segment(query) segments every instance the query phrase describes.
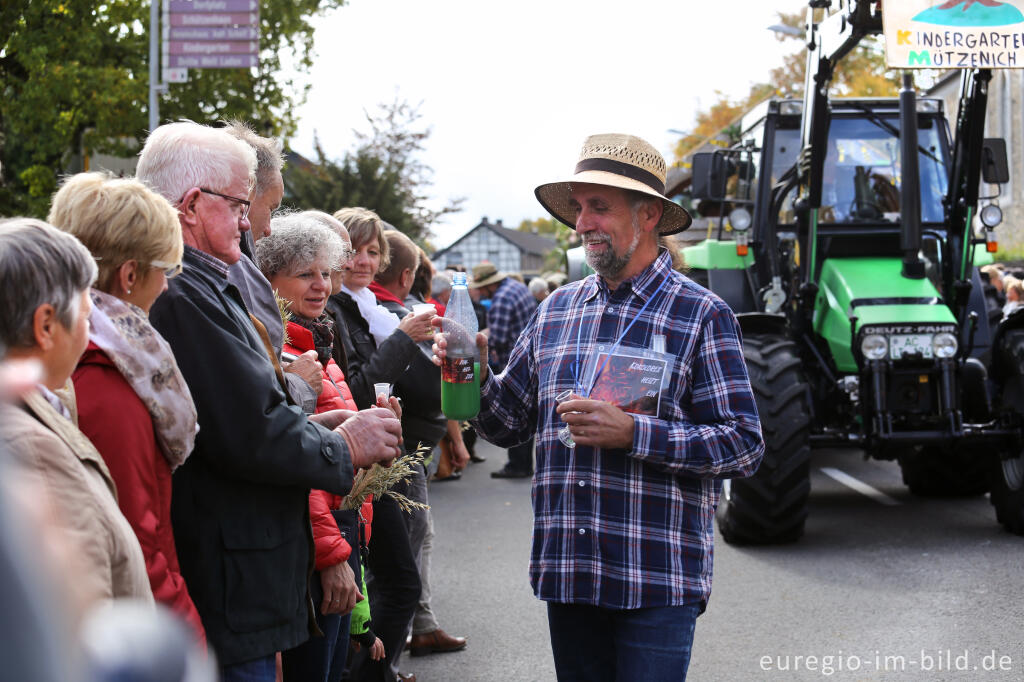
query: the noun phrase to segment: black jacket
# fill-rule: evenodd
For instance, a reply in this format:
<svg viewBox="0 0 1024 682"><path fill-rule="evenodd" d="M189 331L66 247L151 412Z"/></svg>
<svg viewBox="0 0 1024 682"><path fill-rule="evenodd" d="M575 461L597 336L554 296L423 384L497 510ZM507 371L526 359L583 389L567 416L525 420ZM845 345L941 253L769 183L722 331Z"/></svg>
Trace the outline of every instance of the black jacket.
<svg viewBox="0 0 1024 682"><path fill-rule="evenodd" d="M413 450L419 441L431 446L436 444L444 433L446 424L440 412L440 372L406 333L396 329L378 348L366 322L353 299L344 292L330 296L329 309L334 313L338 332L347 359L346 378L356 404L362 409L374 404L373 383L385 382L395 384L394 391L403 401L403 439L407 450ZM401 317L408 315L408 310L396 304L384 304Z"/></svg>
<svg viewBox="0 0 1024 682"><path fill-rule="evenodd" d="M308 511L308 495L310 487L344 495L351 489L353 469L343 438L309 421L299 409L288 405L263 345L251 323L235 287L187 248L182 272L152 307L150 321L169 343L197 407L199 427L194 453L173 475L172 522L181 569L220 664L243 662L296 646L309 638L310 610L307 582L313 567L313 547Z"/></svg>

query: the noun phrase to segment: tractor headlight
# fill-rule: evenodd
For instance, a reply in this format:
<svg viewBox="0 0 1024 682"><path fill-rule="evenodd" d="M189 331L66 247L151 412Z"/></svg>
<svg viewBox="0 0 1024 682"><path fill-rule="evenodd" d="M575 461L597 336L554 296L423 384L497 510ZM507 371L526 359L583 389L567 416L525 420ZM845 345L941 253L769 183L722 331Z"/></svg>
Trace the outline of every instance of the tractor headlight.
<svg viewBox="0 0 1024 682"><path fill-rule="evenodd" d="M746 208L740 207L732 210L729 215L729 220L734 230L741 231L745 231L749 229L752 223L752 218L750 213Z"/></svg>
<svg viewBox="0 0 1024 682"><path fill-rule="evenodd" d="M885 336L878 334L866 334L861 341L861 351L865 358L869 360L880 360L886 357L888 350L888 343Z"/></svg>
<svg viewBox="0 0 1024 682"><path fill-rule="evenodd" d="M1003 216L1000 207L994 204L988 204L981 209L979 216L983 225L990 229L994 228L1002 222Z"/></svg>
<svg viewBox="0 0 1024 682"><path fill-rule="evenodd" d="M937 358L949 358L954 356L958 348L958 341L955 335L943 332L934 335L932 343L934 354Z"/></svg>

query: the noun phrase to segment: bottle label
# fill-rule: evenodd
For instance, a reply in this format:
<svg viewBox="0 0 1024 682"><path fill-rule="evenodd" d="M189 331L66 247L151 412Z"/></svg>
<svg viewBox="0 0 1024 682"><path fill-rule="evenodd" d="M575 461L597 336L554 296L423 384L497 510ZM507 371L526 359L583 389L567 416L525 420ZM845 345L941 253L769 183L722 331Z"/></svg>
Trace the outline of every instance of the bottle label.
<svg viewBox="0 0 1024 682"><path fill-rule="evenodd" d="M446 356L442 363L442 381L455 384L472 383L474 380L474 368L475 358L471 356L467 357L456 357Z"/></svg>

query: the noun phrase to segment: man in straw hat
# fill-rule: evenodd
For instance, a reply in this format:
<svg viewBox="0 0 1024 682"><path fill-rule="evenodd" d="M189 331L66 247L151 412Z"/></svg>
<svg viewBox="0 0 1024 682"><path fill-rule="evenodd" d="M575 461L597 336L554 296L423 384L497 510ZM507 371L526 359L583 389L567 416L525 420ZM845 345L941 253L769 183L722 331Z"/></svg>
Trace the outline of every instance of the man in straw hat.
<svg viewBox="0 0 1024 682"><path fill-rule="evenodd" d="M483 298L491 299L491 304L487 310L487 334L490 354L488 358L491 369L500 373L506 366L512 349L536 309L537 304L526 286L506 273L499 271L492 263L483 263L473 267L470 288L479 291ZM508 448L508 462L500 469L491 472L492 478L530 478L533 473L533 459L534 442L531 431L529 440Z"/></svg>
<svg viewBox="0 0 1024 682"><path fill-rule="evenodd" d="M723 478L752 475L765 449L734 315L720 299L671 268L671 256L658 237L683 230L691 216L664 196L665 161L647 142L629 135L598 135L587 138L572 178L538 187L535 194L548 212L579 233L595 275L563 286L547 297L519 339L501 376L482 372L481 411L472 423L481 436L499 445L518 443L526 432L536 432L537 469L533 485L535 518L530 573L535 594L548 603L549 626L556 670L561 680L678 680L686 674L696 616L705 609L711 586L714 511ZM443 357L445 344L439 335L436 354ZM487 337L476 339L483 353Z"/></svg>

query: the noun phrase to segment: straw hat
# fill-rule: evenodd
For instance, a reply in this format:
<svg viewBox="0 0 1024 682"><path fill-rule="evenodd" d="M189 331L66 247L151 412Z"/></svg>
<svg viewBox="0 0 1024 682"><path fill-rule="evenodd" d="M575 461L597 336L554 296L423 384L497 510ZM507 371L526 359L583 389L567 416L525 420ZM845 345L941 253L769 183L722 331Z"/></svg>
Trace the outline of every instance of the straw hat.
<svg viewBox="0 0 1024 682"><path fill-rule="evenodd" d="M643 139L626 134L601 134L590 136L585 140L573 177L565 181L540 185L534 190L538 201L559 221L575 230L574 212L570 205L570 183L588 183L632 190L661 199L664 209L658 228L661 235L675 234L687 228L692 220L686 210L665 196L666 163L660 153Z"/></svg>
<svg viewBox="0 0 1024 682"><path fill-rule="evenodd" d="M472 272L472 281L468 286L471 288L478 288L501 281L508 277L507 273L501 272L497 270L496 266L490 263L483 263L473 267Z"/></svg>

